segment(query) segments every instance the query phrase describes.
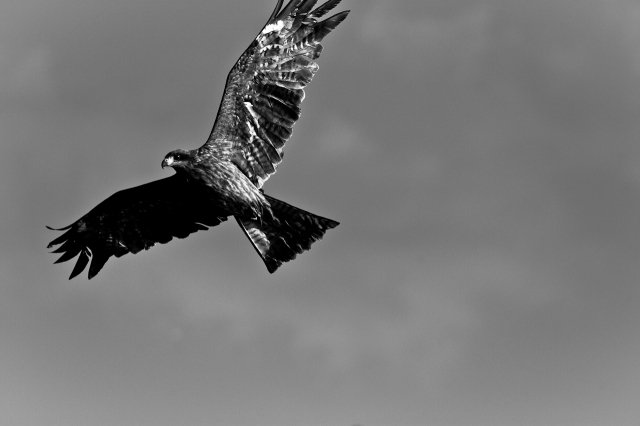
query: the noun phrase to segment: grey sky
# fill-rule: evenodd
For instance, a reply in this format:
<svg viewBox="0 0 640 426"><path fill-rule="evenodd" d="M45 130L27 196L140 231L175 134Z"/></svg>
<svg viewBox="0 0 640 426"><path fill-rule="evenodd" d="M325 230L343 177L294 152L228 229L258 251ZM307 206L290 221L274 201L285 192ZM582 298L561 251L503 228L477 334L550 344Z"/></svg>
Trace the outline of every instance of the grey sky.
<svg viewBox="0 0 640 426"><path fill-rule="evenodd" d="M210 130L229 69L267 19L276 1L134 0L6 0L0 3L0 364L0 423L10 425L325 425L329 426L480 425L637 425L639 420L640 353L640 3L629 0L399 0L345 0L338 10L352 9L348 19L324 40L325 50L282 165L264 188L271 195L342 223L309 251L271 276L234 222L134 255L111 261L90 283L84 274L69 283L72 264L55 265L45 246L55 235L43 226L66 226L115 191L169 175L159 162L170 149L200 147Z"/></svg>

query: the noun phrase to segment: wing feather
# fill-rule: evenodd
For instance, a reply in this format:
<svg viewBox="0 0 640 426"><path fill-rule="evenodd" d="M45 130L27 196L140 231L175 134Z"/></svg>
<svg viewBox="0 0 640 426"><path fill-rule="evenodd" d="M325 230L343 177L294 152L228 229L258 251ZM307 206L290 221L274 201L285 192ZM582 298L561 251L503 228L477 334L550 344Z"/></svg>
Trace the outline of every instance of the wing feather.
<svg viewBox="0 0 640 426"><path fill-rule="evenodd" d="M78 259L73 269L69 279L71 279L80 274L86 267L90 259L90 257L87 251L88 250L83 250Z"/></svg>
<svg viewBox="0 0 640 426"><path fill-rule="evenodd" d="M283 156L282 149L291 135L293 126L300 116L300 105L304 98L304 88L310 83L318 69L316 61L322 51L321 40L347 17L348 11L339 13L321 22L316 21L338 4L340 0L330 0L312 11L318 0L292 0L281 10L283 0L279 0L267 24L238 60L228 75L225 90L211 134L201 149L209 151L215 155L234 159L234 164L242 164L241 169L258 188L274 173Z"/></svg>
<svg viewBox="0 0 640 426"><path fill-rule="evenodd" d="M85 269L90 259L89 278L94 277L102 268L111 256L120 257L128 253L136 253L146 250L159 243L165 244L175 238L184 238L193 233L217 225L226 219L228 213L221 210L213 199L196 186L187 183L182 176L176 174L170 177L120 191L103 201L76 222L65 228L66 232L51 242L48 247L60 245L53 253L63 253L55 263L67 261L79 255L70 277L71 280Z"/></svg>
<svg viewBox="0 0 640 426"><path fill-rule="evenodd" d="M315 19L319 18L323 16L338 5L341 1L342 0L330 0L317 8L312 12L308 15L310 19Z"/></svg>

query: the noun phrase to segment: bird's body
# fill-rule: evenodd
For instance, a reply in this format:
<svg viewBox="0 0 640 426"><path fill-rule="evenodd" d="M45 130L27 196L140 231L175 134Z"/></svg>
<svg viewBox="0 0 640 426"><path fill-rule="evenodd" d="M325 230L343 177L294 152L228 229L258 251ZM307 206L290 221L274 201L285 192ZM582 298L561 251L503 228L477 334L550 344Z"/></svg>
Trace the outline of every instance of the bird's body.
<svg viewBox="0 0 640 426"><path fill-rule="evenodd" d="M262 193L240 169L234 164L229 156L222 153L205 151L199 155L197 151L185 151L179 150L180 154L184 160L178 161L166 159L175 158L175 151L169 154L163 161L163 166L169 166L174 168L177 174L184 178L191 185L200 186L203 192L209 196L221 212L228 212L228 215L235 215L241 217L262 217L266 214L270 215L270 206Z"/></svg>
<svg viewBox="0 0 640 426"><path fill-rule="evenodd" d="M118 192L105 200L76 222L62 229L68 231L50 243L48 247L63 244L53 252L64 253L56 263L79 257L70 279L80 273L92 258L88 278L95 276L111 256L118 257L170 241L173 237L184 238L193 232L217 225L233 215L271 272L307 249L329 229L337 226L338 222L318 216L263 194L262 186L282 160L284 143L290 138L293 126L300 115L300 104L304 98L304 87L310 82L318 67L314 61L322 52L321 40L347 16L347 10L322 21L317 20L338 4L341 0L331 0L312 11L317 0L292 0L281 10L283 0L278 0L278 4L266 25L232 68L212 131L206 143L195 150L176 149L163 158L162 167L171 166L176 172L173 176Z"/></svg>

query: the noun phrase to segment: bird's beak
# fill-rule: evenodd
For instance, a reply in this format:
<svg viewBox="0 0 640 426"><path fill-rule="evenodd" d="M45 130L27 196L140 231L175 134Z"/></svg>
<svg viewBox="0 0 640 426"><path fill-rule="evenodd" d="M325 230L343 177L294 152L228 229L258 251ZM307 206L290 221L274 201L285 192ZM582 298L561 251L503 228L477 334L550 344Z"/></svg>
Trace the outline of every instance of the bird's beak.
<svg viewBox="0 0 640 426"><path fill-rule="evenodd" d="M161 165L164 170L164 167L169 166L173 163L173 157L167 157L165 158L164 158L161 164Z"/></svg>

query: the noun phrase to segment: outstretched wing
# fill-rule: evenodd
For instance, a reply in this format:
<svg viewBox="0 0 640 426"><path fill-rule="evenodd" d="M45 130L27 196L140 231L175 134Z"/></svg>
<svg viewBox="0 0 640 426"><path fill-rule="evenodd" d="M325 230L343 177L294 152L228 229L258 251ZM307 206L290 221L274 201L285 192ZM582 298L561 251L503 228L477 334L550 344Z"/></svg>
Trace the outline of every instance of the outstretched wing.
<svg viewBox="0 0 640 426"><path fill-rule="evenodd" d="M184 238L193 233L219 224L226 219L227 213L221 211L210 198L193 185L189 185L181 176L176 174L170 177L120 191L103 201L76 222L60 230L67 230L64 234L52 241L47 247L63 244L52 253L64 253L55 263L67 261L80 254L69 279L73 278L83 271L92 258L88 275L89 279L95 276L111 256L119 257L129 253L137 253L142 250L146 250L158 243L168 243L173 237Z"/></svg>
<svg viewBox="0 0 640 426"><path fill-rule="evenodd" d="M330 0L311 12L317 0L292 0L280 11L283 1L279 0L269 20L260 33L238 60L228 75L225 90L211 134L202 148L233 161L258 188L274 173L283 156L283 146L291 135L293 126L300 116L300 105L304 97L304 89L319 68L315 61L322 51L321 40L345 19L349 11L339 13L321 22L316 21L338 4L341 0Z"/></svg>

